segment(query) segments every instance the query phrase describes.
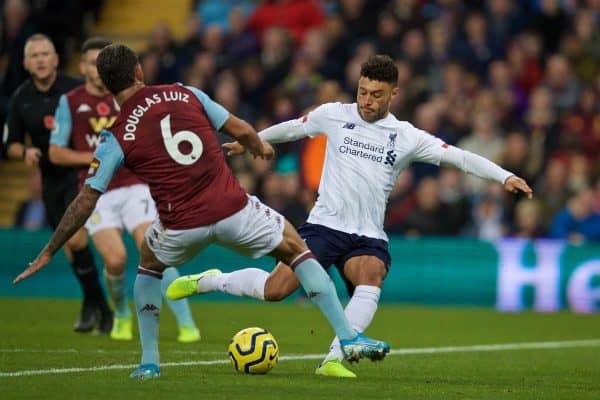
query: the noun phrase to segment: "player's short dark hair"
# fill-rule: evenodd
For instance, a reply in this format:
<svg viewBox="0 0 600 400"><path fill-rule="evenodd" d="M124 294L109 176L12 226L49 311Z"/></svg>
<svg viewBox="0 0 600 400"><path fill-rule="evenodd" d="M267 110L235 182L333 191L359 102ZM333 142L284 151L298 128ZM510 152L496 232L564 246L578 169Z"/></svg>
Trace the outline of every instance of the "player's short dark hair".
<svg viewBox="0 0 600 400"><path fill-rule="evenodd" d="M361 65L361 69L360 76L373 80L390 83L391 85L396 86L398 79L398 71L395 63L393 59L386 55L376 55L371 57Z"/></svg>
<svg viewBox="0 0 600 400"><path fill-rule="evenodd" d="M41 33L36 33L27 38L24 48L25 49L30 42L39 41L48 41L54 48L54 44L52 40L48 35Z"/></svg>
<svg viewBox="0 0 600 400"><path fill-rule="evenodd" d="M81 53L83 54L87 52L89 50L101 50L105 47L112 44L112 42L111 41L107 39L102 37L96 36L97 37L92 37L87 39L83 44L81 49Z"/></svg>
<svg viewBox="0 0 600 400"><path fill-rule="evenodd" d="M139 62L137 54L133 50L126 46L121 44L112 44L103 48L99 54L96 62L99 75L104 84L112 94L116 94L132 86L135 81L135 69Z"/></svg>

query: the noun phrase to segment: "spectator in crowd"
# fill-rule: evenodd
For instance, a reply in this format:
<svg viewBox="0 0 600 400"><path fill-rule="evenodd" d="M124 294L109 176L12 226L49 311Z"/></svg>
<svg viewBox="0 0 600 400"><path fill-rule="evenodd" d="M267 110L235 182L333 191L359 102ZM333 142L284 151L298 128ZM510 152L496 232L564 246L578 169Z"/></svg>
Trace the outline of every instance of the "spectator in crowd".
<svg viewBox="0 0 600 400"><path fill-rule="evenodd" d="M265 32L274 27L281 27L287 31L296 44L302 43L306 31L311 28L323 26L324 20L323 11L314 0L267 0L258 5L250 17L249 25L258 37L262 37Z"/></svg>
<svg viewBox="0 0 600 400"><path fill-rule="evenodd" d="M507 233L507 229L505 223L505 212L502 200L503 195L501 186L493 184L488 184L483 190L481 195L477 197L474 203L473 214L473 236L483 240L493 241L499 239Z"/></svg>
<svg viewBox="0 0 600 400"><path fill-rule="evenodd" d="M416 204L414 209L410 211L405 223L405 234L408 236L438 236L447 235L451 232L446 207L441 203L438 184L435 178L429 177L421 180L417 188L416 195Z"/></svg>
<svg viewBox="0 0 600 400"><path fill-rule="evenodd" d="M458 147L480 155L494 162L499 163L505 144L504 140L499 133L493 115L486 111L481 111L474 114L472 122L473 130L470 135L459 141ZM473 176L466 176L466 182L467 188L473 193L481 192L482 187L487 183Z"/></svg>
<svg viewBox="0 0 600 400"><path fill-rule="evenodd" d="M580 89L579 84L574 76L573 76L569 62L565 56L556 54L549 57L546 66L545 78L544 86L550 91L552 95L554 109L562 116L570 109L576 105Z"/></svg>
<svg viewBox="0 0 600 400"><path fill-rule="evenodd" d="M546 235L556 214L567 205L567 199L600 175L600 14L597 0L570 1L556 0L511 1L507 0L351 0L329 1L305 0L209 0L198 2L185 23L184 37L177 41L167 23L156 24L140 60L148 83L155 84L177 81L199 87L232 111L263 127L279 121L300 116L317 103L347 99L355 93L360 64L373 54L385 52L394 58L399 71L398 90L390 109L398 119L406 120L448 142L479 152L524 176L535 185L539 207L504 196L495 196L495 191L469 176L457 179L453 172L416 164L391 196L386 225L391 232L405 232L408 215L417 202L413 191L427 178L437 182L440 206L449 210L451 232L487 238L517 234L519 215L540 207L542 226L538 233ZM98 9L99 0L89 2L6 0L3 4L0 43L0 121L5 117L6 99L26 75L22 69L22 42L31 34L44 29L63 43L58 50L68 58L73 42L86 24L82 14ZM298 174L278 172L276 178L269 177L271 169L279 165L242 157L227 161L246 186L261 194L271 183L289 180L300 185L297 196L280 196L283 211L287 202L311 205L318 187L325 145L323 137L277 148L279 157L296 160ZM65 30L62 13L59 22L55 16L66 10L73 24Z"/></svg>
<svg viewBox="0 0 600 400"><path fill-rule="evenodd" d="M554 53L558 47L561 35L568 29L569 21L566 13L558 0L539 0L540 8L533 24L534 29L542 35L544 54L548 55Z"/></svg>
<svg viewBox="0 0 600 400"><path fill-rule="evenodd" d="M259 47L257 37L248 27L248 18L244 11L239 6L231 9L229 16L229 28L226 34L223 49L227 58L228 66L232 66L259 53Z"/></svg>
<svg viewBox="0 0 600 400"><path fill-rule="evenodd" d="M591 87L585 87L581 93L577 106L573 108L571 112L566 115L562 122L561 140L562 145L585 155L592 164L600 162L600 120L599 105L600 97L596 91Z"/></svg>
<svg viewBox="0 0 600 400"><path fill-rule="evenodd" d="M236 8L245 14L251 13L254 9L253 1L245 0L203 0L198 3L194 17L202 22L206 26L214 25L226 32L232 28L231 23L231 12Z"/></svg>
<svg viewBox="0 0 600 400"><path fill-rule="evenodd" d="M600 241L600 214L594 211L594 193L590 187L584 187L579 190L568 199L567 204L556 216L552 222L550 233L551 237L566 239L573 243L580 243L591 240Z"/></svg>
<svg viewBox="0 0 600 400"><path fill-rule="evenodd" d="M464 176L462 172L454 168L442 168L438 177L439 185L440 200L446 209L447 219L448 233L454 236L461 234L466 227L469 220L470 201L465 192L464 185Z"/></svg>
<svg viewBox="0 0 600 400"><path fill-rule="evenodd" d="M544 236L542 224L542 211L541 204L536 199L521 199L516 206L514 221L514 225L512 235L516 237L531 239L533 239Z"/></svg>
<svg viewBox="0 0 600 400"><path fill-rule="evenodd" d="M24 46L27 38L37 31L37 27L33 23L30 16L30 9L28 3L24 0L8 0L4 3L2 23L1 24L2 34L0 38L0 74L2 77L2 94L6 99L28 76L21 62L15 62L15 60L21 60ZM6 107L5 100L2 107Z"/></svg>

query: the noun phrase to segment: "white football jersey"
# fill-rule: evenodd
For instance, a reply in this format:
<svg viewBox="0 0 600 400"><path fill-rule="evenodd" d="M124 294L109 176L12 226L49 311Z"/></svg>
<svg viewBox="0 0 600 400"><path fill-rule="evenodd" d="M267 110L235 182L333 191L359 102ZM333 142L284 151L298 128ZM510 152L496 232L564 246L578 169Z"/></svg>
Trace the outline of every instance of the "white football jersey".
<svg viewBox="0 0 600 400"><path fill-rule="evenodd" d="M407 122L397 120L390 112L386 118L371 123L364 121L358 113L357 104L328 103L320 106L302 118L304 132L312 137L322 134L327 136L326 154L316 203L308 218L308 223L319 224L340 231L379 239L388 240L383 228L387 200L400 172L414 160L439 165L446 144L441 140Z"/></svg>

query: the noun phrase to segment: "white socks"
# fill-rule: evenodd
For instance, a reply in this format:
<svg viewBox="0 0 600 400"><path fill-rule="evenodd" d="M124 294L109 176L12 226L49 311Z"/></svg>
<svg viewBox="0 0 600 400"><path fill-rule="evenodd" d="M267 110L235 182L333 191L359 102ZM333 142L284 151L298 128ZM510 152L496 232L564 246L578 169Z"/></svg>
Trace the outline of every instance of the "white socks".
<svg viewBox="0 0 600 400"><path fill-rule="evenodd" d="M269 273L261 269L255 268L247 268L227 273L211 276L206 276L198 281L198 288L200 293L218 291L236 296L254 298L260 300L264 300L264 289Z"/></svg>
<svg viewBox="0 0 600 400"><path fill-rule="evenodd" d="M360 285L355 288L354 294L345 308L345 314L354 329L361 333L365 331L370 324L376 312L381 291L380 287L367 285ZM324 362L335 359L342 361L344 357L338 338L335 337L330 347L330 350L325 359Z"/></svg>

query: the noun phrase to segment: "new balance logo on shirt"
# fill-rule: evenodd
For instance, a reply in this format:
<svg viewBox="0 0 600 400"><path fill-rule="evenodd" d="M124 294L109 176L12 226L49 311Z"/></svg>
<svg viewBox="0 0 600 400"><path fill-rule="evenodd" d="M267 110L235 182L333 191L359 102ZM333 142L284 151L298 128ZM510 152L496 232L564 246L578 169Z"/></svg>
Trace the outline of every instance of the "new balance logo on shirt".
<svg viewBox="0 0 600 400"><path fill-rule="evenodd" d="M357 126L353 123L348 122L343 125L343 128L352 130Z"/></svg>

